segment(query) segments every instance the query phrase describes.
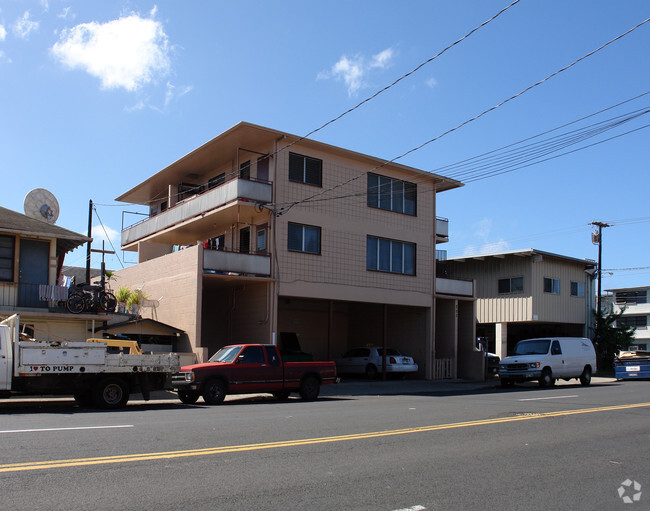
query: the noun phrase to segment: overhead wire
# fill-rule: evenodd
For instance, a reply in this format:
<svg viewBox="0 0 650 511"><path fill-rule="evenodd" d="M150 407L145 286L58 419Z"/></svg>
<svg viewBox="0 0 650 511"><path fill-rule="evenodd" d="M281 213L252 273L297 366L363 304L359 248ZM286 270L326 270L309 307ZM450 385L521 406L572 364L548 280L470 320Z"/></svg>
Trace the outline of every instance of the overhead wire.
<svg viewBox="0 0 650 511"><path fill-rule="evenodd" d="M533 89L543 84L559 74L571 68L579 63L629 34L650 21L650 17L638 24L570 63L524 89L469 119L422 143L391 159L387 160L371 169L303 199L296 201L280 203L286 205L279 210L279 214L285 213L290 209L296 205L310 202L323 195L359 179L369 173L384 167L411 154L473 122L519 97ZM281 205L278 202L276 206Z"/></svg>

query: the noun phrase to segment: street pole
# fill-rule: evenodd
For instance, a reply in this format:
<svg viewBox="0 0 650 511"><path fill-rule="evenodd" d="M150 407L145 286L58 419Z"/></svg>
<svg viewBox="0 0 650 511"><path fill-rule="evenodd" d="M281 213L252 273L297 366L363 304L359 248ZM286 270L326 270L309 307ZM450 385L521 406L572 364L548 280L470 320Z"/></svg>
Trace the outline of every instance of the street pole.
<svg viewBox="0 0 650 511"><path fill-rule="evenodd" d="M606 227L610 227L612 225L602 222L592 222L591 225L598 227L598 233L592 233L592 242L598 244L598 261L597 284L597 312L600 313L601 311L601 301L602 267L602 229Z"/></svg>

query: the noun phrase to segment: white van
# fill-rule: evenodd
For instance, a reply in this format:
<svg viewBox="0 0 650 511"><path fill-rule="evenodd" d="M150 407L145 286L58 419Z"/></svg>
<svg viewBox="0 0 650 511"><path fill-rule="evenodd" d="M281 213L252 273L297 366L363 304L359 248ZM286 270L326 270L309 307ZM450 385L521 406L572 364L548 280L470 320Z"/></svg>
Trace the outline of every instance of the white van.
<svg viewBox="0 0 650 511"><path fill-rule="evenodd" d="M596 371L596 356L592 341L586 338L568 337L544 338L522 340L517 343L513 355L502 359L499 365L499 377L502 386L509 386L516 382L538 380L541 387L548 387L553 385L557 379L569 380L573 378L579 379L582 385L590 385L592 373Z"/></svg>

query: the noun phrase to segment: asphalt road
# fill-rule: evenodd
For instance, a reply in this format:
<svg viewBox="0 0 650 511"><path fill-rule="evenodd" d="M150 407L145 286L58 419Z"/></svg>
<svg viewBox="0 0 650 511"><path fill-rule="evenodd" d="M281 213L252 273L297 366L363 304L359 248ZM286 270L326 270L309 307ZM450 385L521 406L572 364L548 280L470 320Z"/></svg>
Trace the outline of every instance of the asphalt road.
<svg viewBox="0 0 650 511"><path fill-rule="evenodd" d="M183 405L174 400L130 403L125 410L108 412L80 409L69 400L1 402L0 409L0 495L3 509L282 510L381 510L568 509L583 510L650 509L650 381L614 382L610 380L587 387L568 383L547 390L528 385L509 390L411 382L354 382L327 389L317 402L277 402L266 396L231 398L221 406Z"/></svg>

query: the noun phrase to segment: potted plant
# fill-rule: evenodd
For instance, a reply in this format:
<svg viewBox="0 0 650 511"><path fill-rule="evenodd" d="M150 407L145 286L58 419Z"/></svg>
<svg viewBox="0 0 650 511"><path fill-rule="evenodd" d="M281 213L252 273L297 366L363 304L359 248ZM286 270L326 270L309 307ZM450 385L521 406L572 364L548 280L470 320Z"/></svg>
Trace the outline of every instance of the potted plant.
<svg viewBox="0 0 650 511"><path fill-rule="evenodd" d="M123 314L126 310L127 304L130 298L133 293L128 287L124 286L120 286L115 294L116 299L118 303L118 312Z"/></svg>
<svg viewBox="0 0 650 511"><path fill-rule="evenodd" d="M143 303L146 298L146 294L142 290L138 289L133 291L129 297L128 301L126 302L127 308L132 314L138 314L139 310Z"/></svg>

